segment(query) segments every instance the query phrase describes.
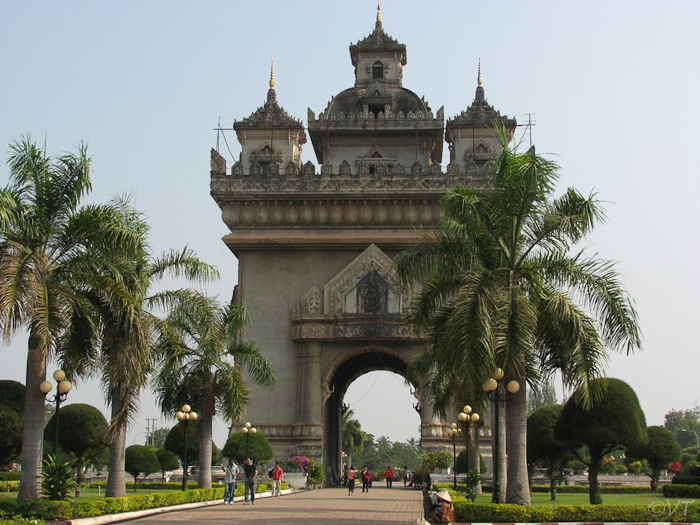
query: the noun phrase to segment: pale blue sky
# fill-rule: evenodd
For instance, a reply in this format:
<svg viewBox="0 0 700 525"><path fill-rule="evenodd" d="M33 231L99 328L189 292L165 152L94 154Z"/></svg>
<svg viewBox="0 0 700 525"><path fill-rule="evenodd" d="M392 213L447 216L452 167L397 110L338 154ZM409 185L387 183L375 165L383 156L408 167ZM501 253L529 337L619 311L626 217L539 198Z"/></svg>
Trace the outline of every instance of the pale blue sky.
<svg viewBox="0 0 700 525"><path fill-rule="evenodd" d="M694 1L537 1L484 2L445 0L438 2L386 0L382 4L384 30L407 46L408 63L404 71L404 86L425 97L435 111L444 105L446 118L463 111L473 100L478 56L481 52L486 97L497 109L523 123L534 113L533 141L540 153L551 153L563 169L560 190L572 184L585 193L596 191L605 202L609 219L587 242L590 252L616 261L637 303L645 339L643 352L632 357L613 357L607 372L630 383L638 393L649 424L661 424L667 410L687 408L700 399L696 385L700 345L696 336L699 281L697 266L700 185L694 156L700 144L700 62L699 3ZM200 1L0 1L0 144L5 146L28 132L53 155L70 149L81 140L88 142L94 169L94 200L129 191L151 221L154 252L188 245L221 270L223 281L207 290L229 299L236 277L236 261L220 240L227 231L209 194L209 149L215 146L217 119L225 126L250 114L265 101L272 53L278 101L290 114L306 122L307 106L319 114L332 96L353 84L353 71L347 47L372 32L377 5L372 1ZM417 437L418 420L406 390L368 375L356 382L346 396L367 431L396 440ZM1 377L24 381L26 339L19 337L9 348L0 348ZM99 405L96 384L80 385L68 400ZM128 442L145 429L145 417L159 417L150 397L144 395L143 410ZM310 143L306 145L301 158L316 162ZM222 446L226 427L219 423L215 441ZM240 150L232 134L228 140L236 157ZM0 185L7 181L7 167L0 168ZM395 405L389 402L397 390L404 393Z"/></svg>

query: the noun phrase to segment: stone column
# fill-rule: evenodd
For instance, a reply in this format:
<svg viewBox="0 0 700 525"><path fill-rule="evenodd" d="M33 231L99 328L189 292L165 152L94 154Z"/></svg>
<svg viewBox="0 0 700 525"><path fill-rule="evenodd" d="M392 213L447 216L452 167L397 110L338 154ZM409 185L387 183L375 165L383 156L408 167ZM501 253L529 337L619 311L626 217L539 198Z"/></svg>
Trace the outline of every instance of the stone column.
<svg viewBox="0 0 700 525"><path fill-rule="evenodd" d="M323 429L323 401L321 383L321 360L322 346L320 342L306 341L299 345L298 369L299 375L299 397L298 401L299 417L295 434L300 443L299 453L304 453L322 462L321 456Z"/></svg>

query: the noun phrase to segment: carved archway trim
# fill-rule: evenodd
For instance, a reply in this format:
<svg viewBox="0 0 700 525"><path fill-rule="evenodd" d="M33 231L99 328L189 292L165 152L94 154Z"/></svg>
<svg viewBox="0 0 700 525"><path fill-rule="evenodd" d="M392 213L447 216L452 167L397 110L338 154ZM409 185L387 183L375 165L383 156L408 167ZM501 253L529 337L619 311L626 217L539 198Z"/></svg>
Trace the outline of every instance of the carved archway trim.
<svg viewBox="0 0 700 525"><path fill-rule="evenodd" d="M353 358L366 354L375 353L388 355L402 362L408 366L414 354L408 352L404 349L399 351L385 346L367 345L340 354L327 365L323 373L321 383L323 388L330 389L334 378L341 367ZM344 395L347 388L353 381L365 373L378 370L386 370L401 374L401 373L388 366L386 367L369 367L351 378L347 385L344 385L344 390L336 393L342 397Z"/></svg>

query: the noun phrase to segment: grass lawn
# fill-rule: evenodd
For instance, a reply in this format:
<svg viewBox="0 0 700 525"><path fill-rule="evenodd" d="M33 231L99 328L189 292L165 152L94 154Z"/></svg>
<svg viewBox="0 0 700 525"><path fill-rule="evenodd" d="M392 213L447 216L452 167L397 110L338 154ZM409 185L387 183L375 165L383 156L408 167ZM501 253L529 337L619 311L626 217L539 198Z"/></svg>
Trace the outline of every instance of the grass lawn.
<svg viewBox="0 0 700 525"><path fill-rule="evenodd" d="M602 494L603 504L610 505L648 505L655 501L661 501L665 503L666 499L661 492L654 494L650 493L646 494ZM589 498L588 494L558 494L556 501L551 501L549 493L531 493L531 505L547 505L551 506L562 505L589 505ZM491 503L491 494L485 494L476 498L476 503ZM673 505L680 500L673 499L669 501Z"/></svg>
<svg viewBox="0 0 700 525"><path fill-rule="evenodd" d="M103 489L98 493L98 488L85 488L81 490L81 497L77 500L100 500L105 498L105 490ZM126 496L130 496L142 494L167 493L177 491L170 489L138 489L135 493L132 488L131 490L127 489Z"/></svg>

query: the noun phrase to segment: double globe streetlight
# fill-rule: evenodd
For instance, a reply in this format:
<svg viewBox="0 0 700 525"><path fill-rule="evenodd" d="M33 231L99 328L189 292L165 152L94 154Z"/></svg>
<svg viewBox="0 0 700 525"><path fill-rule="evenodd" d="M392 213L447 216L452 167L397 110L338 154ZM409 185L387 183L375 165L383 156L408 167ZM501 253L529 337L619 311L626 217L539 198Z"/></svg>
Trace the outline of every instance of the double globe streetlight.
<svg viewBox="0 0 700 525"><path fill-rule="evenodd" d="M197 419L197 413L191 410L191 407L187 404L182 406L181 410L176 413L176 418L183 423L184 430L183 461L183 468L182 491L186 491L187 489L188 468L187 451L187 439L188 423Z"/></svg>
<svg viewBox="0 0 700 525"><path fill-rule="evenodd" d="M245 436L245 458L248 459L249 440L249 436L256 433L257 429L254 427L252 427L250 422L246 422L241 430Z"/></svg>
<svg viewBox="0 0 700 525"><path fill-rule="evenodd" d="M501 503L501 486L500 488L501 471L500 450L502 445L500 427L500 413L505 404L506 391L512 394L517 393L520 389L520 385L517 381L513 380L504 385L503 380L505 373L501 368L497 368L489 379L485 380L482 387L492 400L494 408L494 437L492 441L493 445L493 472L494 480L492 496L492 503Z"/></svg>
<svg viewBox="0 0 700 525"><path fill-rule="evenodd" d="M471 428L476 426L480 420L480 416L477 412L472 412L472 407L469 405L465 405L458 416L458 420L465 424L465 442L466 466L467 475L469 475L470 468L469 455L469 451L471 435ZM478 450L479 452L478 441L478 428L475 435L474 442L476 444L477 458L477 472L479 471Z"/></svg>
<svg viewBox="0 0 700 525"><path fill-rule="evenodd" d="M54 455L57 454L59 433L59 412L61 402L65 401L72 388L71 382L66 380L66 376L65 372L59 369L53 373L53 377L57 384L57 393L51 398L47 397L53 387L50 381L44 381L40 384L39 388L49 403L55 403L55 431L53 447Z"/></svg>

